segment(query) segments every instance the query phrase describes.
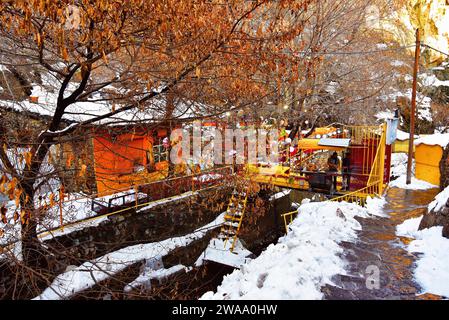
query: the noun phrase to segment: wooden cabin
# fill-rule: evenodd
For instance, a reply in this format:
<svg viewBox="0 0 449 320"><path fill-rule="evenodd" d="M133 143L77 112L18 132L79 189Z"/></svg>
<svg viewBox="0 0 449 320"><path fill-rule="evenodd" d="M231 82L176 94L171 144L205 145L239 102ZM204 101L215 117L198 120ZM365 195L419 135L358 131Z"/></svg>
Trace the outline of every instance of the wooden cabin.
<svg viewBox="0 0 449 320"><path fill-rule="evenodd" d="M168 132L167 128L160 127L150 131L140 129L122 130L118 133L108 131L98 132L92 137L95 177L98 194L102 195L116 192L153 181L164 179L168 174L168 146L163 144L163 139L168 137Z"/></svg>

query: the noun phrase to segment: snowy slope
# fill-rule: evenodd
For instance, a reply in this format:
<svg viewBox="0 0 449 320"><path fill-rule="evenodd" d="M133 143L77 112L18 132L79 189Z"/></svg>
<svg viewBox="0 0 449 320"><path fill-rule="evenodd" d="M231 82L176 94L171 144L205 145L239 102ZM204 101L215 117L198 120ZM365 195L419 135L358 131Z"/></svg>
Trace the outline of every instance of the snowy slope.
<svg viewBox="0 0 449 320"><path fill-rule="evenodd" d="M177 248L187 246L192 242L205 236L208 231L220 226L223 222L224 212L215 219L215 220L187 235L168 239L159 242L133 245L107 254L92 261L86 262L75 268L57 276L53 283L38 296L33 300L51 300L66 299L78 292L92 287L97 283L110 277L137 262L156 257L162 257Z"/></svg>
<svg viewBox="0 0 449 320"><path fill-rule="evenodd" d="M449 239L442 237L442 227L438 226L422 230L418 230L419 224L423 216L407 220L396 228L397 235L409 237L417 239L408 244L407 250L413 253L418 253L419 255L414 272L415 279L422 288L424 294L425 292L449 297Z"/></svg>
<svg viewBox="0 0 449 320"><path fill-rule="evenodd" d="M278 243L270 245L261 255L224 278L216 293L208 292L200 299L320 299L324 296L319 290L325 284L332 284L332 276L339 274L345 274L345 263L344 258L340 256L344 250L338 245L342 241L356 241L357 231L362 228L355 216L369 217L368 210L351 203L327 202L314 202L302 204L299 209L299 215L293 222L287 235L279 239Z"/></svg>

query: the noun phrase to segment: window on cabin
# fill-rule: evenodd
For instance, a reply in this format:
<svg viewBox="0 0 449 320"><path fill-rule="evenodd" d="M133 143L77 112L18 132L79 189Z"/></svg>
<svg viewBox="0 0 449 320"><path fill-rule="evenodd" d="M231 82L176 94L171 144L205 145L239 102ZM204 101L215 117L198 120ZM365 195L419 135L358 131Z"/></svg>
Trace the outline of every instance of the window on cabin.
<svg viewBox="0 0 449 320"><path fill-rule="evenodd" d="M147 172L151 172L155 171L155 164L164 161L168 161L168 152L166 148L161 144L157 144L159 145L154 145L150 151L149 149L146 153L147 163Z"/></svg>
<svg viewBox="0 0 449 320"><path fill-rule="evenodd" d="M153 146L153 150L154 162L156 163L169 160L168 159L168 152L165 147L161 144L157 145L155 145Z"/></svg>

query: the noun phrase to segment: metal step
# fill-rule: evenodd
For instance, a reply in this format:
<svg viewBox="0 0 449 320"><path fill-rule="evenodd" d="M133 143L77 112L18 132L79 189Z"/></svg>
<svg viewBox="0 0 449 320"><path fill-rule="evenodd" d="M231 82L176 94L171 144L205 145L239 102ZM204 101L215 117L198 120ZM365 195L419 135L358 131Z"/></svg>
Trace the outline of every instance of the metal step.
<svg viewBox="0 0 449 320"><path fill-rule="evenodd" d="M228 215L225 215L224 219L226 220L237 221L241 221L241 216L237 217Z"/></svg>
<svg viewBox="0 0 449 320"><path fill-rule="evenodd" d="M232 194L233 196L236 195L240 196L241 197L246 197L246 192L239 192L234 190Z"/></svg>
<svg viewBox="0 0 449 320"><path fill-rule="evenodd" d="M242 212L240 211L233 211L227 210L228 215L241 217L242 216Z"/></svg>
<svg viewBox="0 0 449 320"><path fill-rule="evenodd" d="M235 228L238 228L239 224L238 222L229 221L225 221L224 224L224 225L229 226L231 226Z"/></svg>
<svg viewBox="0 0 449 320"><path fill-rule="evenodd" d="M221 234L228 238L231 237L235 236L236 234L234 230L228 231L230 230L223 229L222 231L221 229Z"/></svg>

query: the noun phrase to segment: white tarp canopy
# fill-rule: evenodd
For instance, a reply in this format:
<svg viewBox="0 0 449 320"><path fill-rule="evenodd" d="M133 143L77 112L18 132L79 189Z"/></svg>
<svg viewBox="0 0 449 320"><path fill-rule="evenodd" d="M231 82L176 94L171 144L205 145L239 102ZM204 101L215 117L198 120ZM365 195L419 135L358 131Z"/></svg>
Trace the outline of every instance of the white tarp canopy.
<svg viewBox="0 0 449 320"><path fill-rule="evenodd" d="M349 147L350 141L352 139L342 138L321 138L318 143L318 145L323 146L344 147Z"/></svg>

